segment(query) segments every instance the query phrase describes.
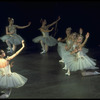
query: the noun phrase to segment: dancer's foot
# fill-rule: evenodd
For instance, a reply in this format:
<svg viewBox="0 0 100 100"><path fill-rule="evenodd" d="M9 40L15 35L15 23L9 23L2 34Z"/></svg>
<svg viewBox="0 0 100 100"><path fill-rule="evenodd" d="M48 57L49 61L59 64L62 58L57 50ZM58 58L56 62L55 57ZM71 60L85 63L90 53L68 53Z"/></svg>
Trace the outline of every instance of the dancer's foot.
<svg viewBox="0 0 100 100"><path fill-rule="evenodd" d="M3 91L1 91L1 93L6 93Z"/></svg>
<svg viewBox="0 0 100 100"><path fill-rule="evenodd" d="M5 89L1 95L0 94L0 98L8 98L10 96L12 89Z"/></svg>
<svg viewBox="0 0 100 100"><path fill-rule="evenodd" d="M64 74L70 76L70 71L69 69L68 69L67 73Z"/></svg>
<svg viewBox="0 0 100 100"><path fill-rule="evenodd" d="M58 61L64 63L64 62L61 58L61 60Z"/></svg>
<svg viewBox="0 0 100 100"><path fill-rule="evenodd" d="M95 71L94 74L95 75L99 75L100 73L100 72Z"/></svg>
<svg viewBox="0 0 100 100"><path fill-rule="evenodd" d="M64 74L70 76L70 72L68 72L66 73Z"/></svg>
<svg viewBox="0 0 100 100"><path fill-rule="evenodd" d="M8 98L10 96L7 94L2 94L0 97L1 98Z"/></svg>
<svg viewBox="0 0 100 100"><path fill-rule="evenodd" d="M40 54L46 53L46 51L44 49L41 53L40 51Z"/></svg>
<svg viewBox="0 0 100 100"><path fill-rule="evenodd" d="M62 69L67 70L68 70L66 63L64 68Z"/></svg>
<svg viewBox="0 0 100 100"><path fill-rule="evenodd" d="M0 96L6 93L3 91L1 91L0 94Z"/></svg>
<svg viewBox="0 0 100 100"><path fill-rule="evenodd" d="M67 67L66 66L62 69L67 70Z"/></svg>
<svg viewBox="0 0 100 100"><path fill-rule="evenodd" d="M81 73L83 77L84 76L88 76L95 75L99 75L100 73L100 72L95 71L93 72L87 72L89 71L85 72L85 71Z"/></svg>
<svg viewBox="0 0 100 100"><path fill-rule="evenodd" d="M13 51L11 47L10 50L7 51L7 53L11 53L12 55Z"/></svg>

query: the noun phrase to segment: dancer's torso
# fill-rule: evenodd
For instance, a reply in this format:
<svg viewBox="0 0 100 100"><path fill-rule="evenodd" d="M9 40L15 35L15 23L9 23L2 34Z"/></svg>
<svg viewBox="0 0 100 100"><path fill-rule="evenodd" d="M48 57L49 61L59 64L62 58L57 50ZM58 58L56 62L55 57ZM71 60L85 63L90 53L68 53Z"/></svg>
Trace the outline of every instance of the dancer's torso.
<svg viewBox="0 0 100 100"><path fill-rule="evenodd" d="M13 26L8 26L8 30L9 32L13 32L13 34L16 34L17 33L15 25L11 25Z"/></svg>
<svg viewBox="0 0 100 100"><path fill-rule="evenodd" d="M9 65L9 63L6 59L0 58L0 68L3 68Z"/></svg>
<svg viewBox="0 0 100 100"><path fill-rule="evenodd" d="M48 37L49 36L49 32L45 32L41 31L43 36L44 37ZM41 28L45 29L43 30L47 30L49 29L45 26Z"/></svg>

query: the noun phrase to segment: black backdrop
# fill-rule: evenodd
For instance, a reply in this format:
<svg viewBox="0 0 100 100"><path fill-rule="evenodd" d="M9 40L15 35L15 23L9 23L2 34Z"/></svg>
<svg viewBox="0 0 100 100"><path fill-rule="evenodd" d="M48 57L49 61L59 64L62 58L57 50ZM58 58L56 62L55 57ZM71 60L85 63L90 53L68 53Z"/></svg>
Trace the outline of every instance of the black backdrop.
<svg viewBox="0 0 100 100"><path fill-rule="evenodd" d="M48 24L49 24L56 20L59 15L61 18L61 19L58 23L57 29L58 29L57 33L55 37L55 38L62 37L64 38L65 36L65 29L68 27L72 27L72 31L75 32L75 31L78 32L80 27L82 27L84 31L84 37L86 33L86 32L90 32L90 37L87 43L87 46L90 47L97 47L100 43L100 6L100 2L98 1L30 1L26 0L28 1L0 1L0 36L1 36L5 34L5 26L8 25L8 17L13 17L15 21L15 24L20 25L20 26L27 25L30 20L32 22L31 26L25 29L21 29L17 30L18 34L20 34L25 40L27 45L30 46L35 45L32 41L33 38L42 34L40 32L38 29L41 25L40 20L41 18L45 18L46 19ZM56 32L54 31L49 34L52 35ZM1 44L1 40L0 42Z"/></svg>

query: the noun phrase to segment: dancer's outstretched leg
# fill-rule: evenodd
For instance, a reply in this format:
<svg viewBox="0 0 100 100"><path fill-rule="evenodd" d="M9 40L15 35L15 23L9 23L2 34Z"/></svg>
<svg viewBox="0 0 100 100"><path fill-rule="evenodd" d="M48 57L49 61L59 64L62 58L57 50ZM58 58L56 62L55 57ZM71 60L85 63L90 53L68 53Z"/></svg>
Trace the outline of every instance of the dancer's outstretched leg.
<svg viewBox="0 0 100 100"><path fill-rule="evenodd" d="M100 72L96 71L92 72L88 71L83 71L81 72L82 76L87 76L96 75L100 75Z"/></svg>

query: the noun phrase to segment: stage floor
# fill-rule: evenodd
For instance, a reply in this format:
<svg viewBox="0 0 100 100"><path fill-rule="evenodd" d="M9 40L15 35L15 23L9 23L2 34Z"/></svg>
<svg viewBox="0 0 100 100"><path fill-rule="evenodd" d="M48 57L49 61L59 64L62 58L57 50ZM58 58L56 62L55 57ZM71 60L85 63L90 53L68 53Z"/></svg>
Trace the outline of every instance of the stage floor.
<svg viewBox="0 0 100 100"><path fill-rule="evenodd" d="M22 53L15 58L14 59L14 65L12 68L12 72L16 72L24 76L29 79L28 80L27 82L23 87L17 88L13 88L10 96L9 99L22 99L26 98L31 99L57 99L74 99L85 99L100 98L100 75L94 76L89 76L85 77L81 76L81 75L80 71L71 73L71 76L66 76L65 74L65 70L61 69L65 66L64 65L63 63L59 63L59 60L60 58L56 50L52 50L47 53L48 54L43 54L41 55L39 51L35 51L31 49L31 50L22 51ZM99 48L90 49L90 50L88 55L92 57L97 58L97 65L99 68L100 56L100 48L98 47Z"/></svg>

